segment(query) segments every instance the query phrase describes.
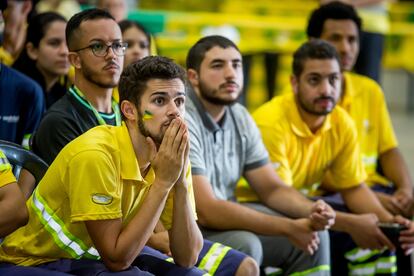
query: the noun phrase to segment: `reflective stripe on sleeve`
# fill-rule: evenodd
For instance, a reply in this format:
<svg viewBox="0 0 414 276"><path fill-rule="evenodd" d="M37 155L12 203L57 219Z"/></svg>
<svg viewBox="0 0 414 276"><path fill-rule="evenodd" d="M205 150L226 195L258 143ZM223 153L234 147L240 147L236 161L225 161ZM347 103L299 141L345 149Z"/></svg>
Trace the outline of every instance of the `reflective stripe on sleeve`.
<svg viewBox="0 0 414 276"><path fill-rule="evenodd" d="M36 188L32 197L31 205L42 223L47 231L52 235L53 239L58 246L67 253L71 256L76 259L84 258L97 260L100 259L98 251L93 247L88 248L83 242L69 231L63 222L58 216L54 215L52 209L48 206L46 202L39 194Z"/></svg>

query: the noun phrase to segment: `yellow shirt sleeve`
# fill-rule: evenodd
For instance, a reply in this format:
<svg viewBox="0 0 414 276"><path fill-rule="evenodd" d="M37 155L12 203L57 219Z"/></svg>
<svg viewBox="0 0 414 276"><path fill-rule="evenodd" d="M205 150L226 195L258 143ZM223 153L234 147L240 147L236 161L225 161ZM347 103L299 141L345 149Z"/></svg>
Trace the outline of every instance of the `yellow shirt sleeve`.
<svg viewBox="0 0 414 276"><path fill-rule="evenodd" d="M268 151L272 166L275 170L281 179L288 185L293 186L293 178L292 171L290 167L288 157L286 136L284 135L285 131L276 129L278 127L272 127L264 126L259 123L258 126L261 132L263 141Z"/></svg>
<svg viewBox="0 0 414 276"><path fill-rule="evenodd" d="M10 167L10 168L6 170L1 170L0 168L0 187L2 187L8 185L8 184L16 182L16 179Z"/></svg>
<svg viewBox="0 0 414 276"><path fill-rule="evenodd" d="M117 173L118 169L112 164L110 157L105 153L97 150L82 152L73 157L70 162L68 171L65 177L69 177L69 191L68 191L70 203L71 217L71 222L90 220L97 220L114 219L122 217L121 200L121 190L120 180Z"/></svg>
<svg viewBox="0 0 414 276"><path fill-rule="evenodd" d="M9 162L7 158L4 153L0 150L0 187L2 187L6 185L17 181L12 171L12 167Z"/></svg>

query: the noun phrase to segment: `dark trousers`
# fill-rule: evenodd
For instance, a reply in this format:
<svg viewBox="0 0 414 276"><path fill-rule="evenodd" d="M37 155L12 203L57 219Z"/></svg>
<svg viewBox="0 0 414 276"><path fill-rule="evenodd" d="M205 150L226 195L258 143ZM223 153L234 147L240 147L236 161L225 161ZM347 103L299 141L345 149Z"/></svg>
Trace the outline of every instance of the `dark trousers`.
<svg viewBox="0 0 414 276"><path fill-rule="evenodd" d="M332 230L330 231L331 245L331 267L332 275L348 275L349 269L348 270L349 261L344 257L346 253L357 247L349 234ZM405 256L403 251L399 248L397 248L397 253L392 253L387 250L383 254L371 257L365 261L368 262L372 262L379 258L392 256L396 254L397 258L397 274L384 274L387 275L396 275L400 276L411 275L411 256ZM332 206L336 211L349 212L349 210L346 206L340 194L336 193L325 196L316 198L314 199L322 199ZM382 192L388 194L393 194L395 188L376 185L371 188L374 192Z"/></svg>
<svg viewBox="0 0 414 276"><path fill-rule="evenodd" d="M107 276L111 275L128 276L142 276L159 275L174 276L178 275L189 276L200 276L206 273L194 267L192 268L186 268L178 266L171 262L167 261L169 257L149 247L144 246L144 248L134 262L131 267L123 271L115 272L109 271L102 261L98 260L99 261L84 259L62 259L52 262L43 264L36 267L31 267L17 266L12 264L0 263L0 275L5 276L27 275L28 276L58 276L71 275L94 276Z"/></svg>

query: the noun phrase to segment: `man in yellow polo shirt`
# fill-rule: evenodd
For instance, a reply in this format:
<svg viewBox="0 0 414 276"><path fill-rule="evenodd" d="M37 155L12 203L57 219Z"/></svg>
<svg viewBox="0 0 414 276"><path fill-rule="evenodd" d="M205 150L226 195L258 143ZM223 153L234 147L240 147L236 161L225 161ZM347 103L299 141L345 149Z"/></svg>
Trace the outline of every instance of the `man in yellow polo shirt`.
<svg viewBox="0 0 414 276"><path fill-rule="evenodd" d="M0 220L0 238L4 237L19 227L20 227L27 223L28 217L27 209L25 205L25 200L23 194L20 189L16 182L16 179L13 174L11 166L7 158L4 153L0 149Z"/></svg>
<svg viewBox="0 0 414 276"><path fill-rule="evenodd" d="M126 69L120 83L121 107L124 123L117 127L104 125L92 129L69 143L56 158L28 201L29 223L6 237L0 248L1 268L8 265L9 272L24 272L24 266L36 266L44 269L73 274L79 274L115 272L120 275L153 275L141 270L147 270L154 274L179 274L202 275L201 271L192 267L196 262L203 243L202 237L195 220L194 198L188 161L189 140L187 128L182 118L185 98L184 70L167 58L149 57ZM159 218L169 231L171 252L174 263L159 259L154 250L144 247Z"/></svg>
<svg viewBox="0 0 414 276"><path fill-rule="evenodd" d="M394 217L384 209L373 193L363 183L366 176L359 154L357 134L353 121L343 109L335 106L340 96L342 75L340 68L339 58L333 46L321 40L312 40L299 48L294 54L292 84L293 92L280 97L275 98L258 109L253 116L260 130L271 160L275 169L283 181L310 196L318 195L321 189L340 193L349 210L356 214L337 212L337 219L333 229L349 233L356 243L363 248L395 248L377 226L377 221L388 222L395 221ZM414 234L414 228L409 221L400 217L397 221L411 228L402 235L410 239ZM330 184L323 182L324 176L328 170L333 180ZM412 249L411 243L407 242L402 245L408 254ZM339 258L332 258L333 265L332 270L333 275L337 275L335 264ZM392 272L395 266L388 271L382 267L374 272L381 273ZM352 265L347 267L355 272L359 267ZM381 259L377 263L392 263ZM336 241L331 241L332 246L336 246ZM331 252L335 255L335 250L331 248ZM346 266L342 273L347 270Z"/></svg>
<svg viewBox="0 0 414 276"><path fill-rule="evenodd" d="M343 75L343 82L342 97L338 104L350 114L356 125L362 157L368 177L366 182L374 191L385 208L394 215L401 215L411 218L413 214L411 208L414 203L412 182L406 165L398 148L398 143L394 133L390 117L381 87L374 81L366 77L350 72L353 68L359 53L359 37L362 23L355 10L352 6L342 3L334 2L323 6L312 12L308 23L307 34L310 39L317 38L324 39L333 45L340 55L342 68L346 71Z"/></svg>

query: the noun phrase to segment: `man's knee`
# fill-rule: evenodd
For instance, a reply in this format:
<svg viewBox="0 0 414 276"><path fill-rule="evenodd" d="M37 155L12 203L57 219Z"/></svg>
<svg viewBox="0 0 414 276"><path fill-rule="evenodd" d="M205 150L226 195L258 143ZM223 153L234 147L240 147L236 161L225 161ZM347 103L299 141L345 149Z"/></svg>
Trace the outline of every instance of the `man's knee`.
<svg viewBox="0 0 414 276"><path fill-rule="evenodd" d="M263 259L263 250L261 242L257 235L254 234L250 232L244 231L240 231L237 235L238 242L236 244L232 245L233 248L238 250L252 257L256 262L256 263L261 264L261 263Z"/></svg>
<svg viewBox="0 0 414 276"><path fill-rule="evenodd" d="M259 267L256 261L251 257L246 257L241 263L235 274L237 276L255 276L259 275L260 272Z"/></svg>

